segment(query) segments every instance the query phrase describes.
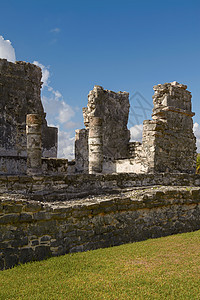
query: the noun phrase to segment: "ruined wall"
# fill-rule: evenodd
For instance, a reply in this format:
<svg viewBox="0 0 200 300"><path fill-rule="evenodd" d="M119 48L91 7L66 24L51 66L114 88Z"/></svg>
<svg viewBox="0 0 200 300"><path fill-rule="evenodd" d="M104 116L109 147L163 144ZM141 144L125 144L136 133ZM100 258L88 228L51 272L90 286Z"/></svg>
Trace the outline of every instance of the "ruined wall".
<svg viewBox="0 0 200 300"><path fill-rule="evenodd" d="M42 174L45 175L60 175L65 176L68 172L68 161L67 159L55 158L42 158Z"/></svg>
<svg viewBox="0 0 200 300"><path fill-rule="evenodd" d="M134 172L139 173L144 172L170 172L195 173L196 169L196 139L193 132L193 122L192 118L194 114L191 110L191 93L187 90L187 86L180 84L176 82L161 84L154 86L155 93L153 97L154 108L153 109L152 120L145 120L143 123L143 133L142 144L134 143L129 143L130 155L130 159L116 161L116 172Z"/></svg>
<svg viewBox="0 0 200 300"><path fill-rule="evenodd" d="M120 194L103 196L96 198L87 198L80 200L69 201L58 203L43 203L35 201L27 201L26 198L20 196L4 195L0 197L0 269L9 268L19 263L25 263L29 261L45 259L50 256L56 256L74 252L83 251L122 244L146 239L159 237L178 233L191 231L200 229L200 188L176 187L163 187L158 188L139 190L126 192Z"/></svg>
<svg viewBox="0 0 200 300"><path fill-rule="evenodd" d="M0 175L13 175L26 174L27 168L27 157L17 156L0 156Z"/></svg>
<svg viewBox="0 0 200 300"><path fill-rule="evenodd" d="M128 93L124 92L115 93L111 91L105 90L99 86L95 86L88 96L88 107L83 109L84 121L86 128L78 131L77 130L75 146L77 172L88 172L88 138L90 130L90 119L93 117L98 117L102 119L103 143L103 160L102 173L139 173L162 172L180 172L195 173L196 167L196 140L193 131L193 122L192 118L194 114L191 110L191 93L187 90L187 86L176 82L161 84L154 86L155 94L153 97L154 108L153 109L152 120L145 120L143 123L143 133L142 144L137 142L129 142L130 135L127 127L129 107Z"/></svg>
<svg viewBox="0 0 200 300"><path fill-rule="evenodd" d="M26 175L27 173L27 157L22 157L11 156L7 157L0 157L0 175L6 176L5 175L11 176L14 175ZM42 165L42 174L45 175L58 175L62 174L63 176L69 173L68 170L68 161L67 159L49 158L43 158L41 159Z"/></svg>
<svg viewBox="0 0 200 300"><path fill-rule="evenodd" d="M154 133L154 145L155 149L154 168L155 172L182 172L195 173L196 169L196 139L193 132L193 122L192 118L194 114L191 110L191 93L187 90L187 86L174 82L171 83L167 83L163 85L158 85L154 87L155 93L153 97L154 108L152 118L156 125ZM148 137L145 143L149 143Z"/></svg>
<svg viewBox="0 0 200 300"><path fill-rule="evenodd" d="M174 173L143 174L127 173L128 174L95 175L85 174L69 175L61 173L60 174L48 176L25 176L21 175L11 176L0 176L0 195L7 193L12 194L20 193L30 199L50 202L51 201L64 201L87 196L94 196L109 193L113 193L115 192L120 194L124 189L136 189L144 187L160 185L167 186L179 186L198 187L200 186L200 174ZM55 170L59 169L59 167L60 159L54 159L56 165ZM64 173L62 163L60 167ZM44 161L53 159L43 159Z"/></svg>
<svg viewBox="0 0 200 300"><path fill-rule="evenodd" d="M19 62L13 63L9 62L5 59L0 59L0 138L0 157L15 156L26 156L26 135L25 131L26 119L26 114L36 113L40 114L42 118L42 138L43 156L52 157L56 157L57 153L57 128L48 127L45 119L45 115L41 101L40 95L41 83L41 69L38 67L32 64L24 62Z"/></svg>
<svg viewBox="0 0 200 300"><path fill-rule="evenodd" d="M76 167L76 172L83 173L83 172L88 173L88 154L89 156L88 147L88 131L90 130L84 129L78 129L80 130L76 130L75 137L75 156L76 164L75 169Z"/></svg>
<svg viewBox="0 0 200 300"><path fill-rule="evenodd" d="M120 92L116 93L112 91L106 90L99 86L95 86L93 90L89 92L88 99L88 103L87 108L83 108L84 123L86 128L86 132L77 132L77 135L75 145L75 149L77 165L77 169L79 172L79 166L84 159L86 167L87 172L88 160L88 151L85 145L88 144L88 133L90 125L90 117L98 117L102 119L103 135L103 152L104 160L112 160L128 156L128 145L130 137L130 133L127 127L128 118L129 110L129 94L126 92ZM82 141L80 145L80 140Z"/></svg>

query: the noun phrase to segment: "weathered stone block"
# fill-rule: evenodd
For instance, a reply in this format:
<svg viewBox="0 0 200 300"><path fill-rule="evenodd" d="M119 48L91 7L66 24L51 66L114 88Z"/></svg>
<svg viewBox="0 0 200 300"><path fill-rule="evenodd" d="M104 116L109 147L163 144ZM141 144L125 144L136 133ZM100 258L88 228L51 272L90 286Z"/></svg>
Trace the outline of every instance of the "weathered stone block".
<svg viewBox="0 0 200 300"><path fill-rule="evenodd" d="M27 236L23 236L23 233L20 233L20 235L16 236L14 240L11 242L10 246L15 248L22 247L28 245L28 238Z"/></svg>
<svg viewBox="0 0 200 300"><path fill-rule="evenodd" d="M19 222L19 215L15 214L5 214L7 215L0 216L0 224L2 225L15 223Z"/></svg>
<svg viewBox="0 0 200 300"><path fill-rule="evenodd" d="M22 248L19 254L19 262L22 263L26 263L34 260L34 252L32 248Z"/></svg>
<svg viewBox="0 0 200 300"><path fill-rule="evenodd" d="M4 266L7 270L7 268L11 268L13 267L19 263L18 251L17 249L7 248L5 253L4 260Z"/></svg>
<svg viewBox="0 0 200 300"><path fill-rule="evenodd" d="M33 216L31 214L25 213L21 213L19 217L19 222L31 222L33 220Z"/></svg>
<svg viewBox="0 0 200 300"><path fill-rule="evenodd" d="M34 254L34 258L37 260L42 260L47 258L51 256L51 252L50 247L45 245L46 246L36 246L35 249Z"/></svg>

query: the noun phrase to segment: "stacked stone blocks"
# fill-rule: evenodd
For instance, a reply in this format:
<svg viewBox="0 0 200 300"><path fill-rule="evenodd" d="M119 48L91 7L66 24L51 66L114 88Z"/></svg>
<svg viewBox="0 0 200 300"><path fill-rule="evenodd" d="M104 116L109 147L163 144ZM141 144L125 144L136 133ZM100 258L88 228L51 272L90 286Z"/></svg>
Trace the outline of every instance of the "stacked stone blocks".
<svg viewBox="0 0 200 300"><path fill-rule="evenodd" d="M153 121L144 121L143 140L143 148L147 158L149 165L148 167L150 172L172 172L195 173L196 165L196 140L193 131L193 123L192 118L194 114L191 110L191 93L186 90L187 86L175 82L154 86L155 94L153 98L154 105L152 117Z"/></svg>
<svg viewBox="0 0 200 300"><path fill-rule="evenodd" d="M88 145L89 147L89 174L92 174L101 173L103 169L103 145L102 134L103 130L102 125L102 119L98 117L90 117L89 124L90 122L89 129Z"/></svg>
<svg viewBox="0 0 200 300"><path fill-rule="evenodd" d="M42 145L41 128L42 120L40 115L36 114L28 114L26 120L27 147L27 174L30 175L37 175L42 173Z"/></svg>
<svg viewBox="0 0 200 300"><path fill-rule="evenodd" d="M130 137L130 133L127 127L128 118L129 112L129 94L126 92L120 92L116 93L109 90L105 90L99 86L95 86L93 90L89 92L88 99L88 104L86 108L83 108L83 112L84 122L86 128L76 131L75 152L76 164L77 168L77 172L82 172L87 173L88 171L89 151L88 153L88 137L90 129L90 117L96 117L102 119L102 137L103 157L104 161L112 161L116 159L124 157L128 157L128 144Z"/></svg>
<svg viewBox="0 0 200 300"><path fill-rule="evenodd" d="M143 123L143 133L142 144L137 142L130 142L130 134L127 128L128 116L129 108L128 93L124 92L115 93L111 91L105 90L99 86L95 86L88 96L88 105L83 110L84 121L86 128L81 130L77 131L75 146L77 172L88 173L88 162L91 155L88 151L88 133L90 129L90 117L97 117L102 119L102 125L103 173L129 172L142 173L172 172L195 173L196 163L196 142L193 130L193 123L192 118L194 114L191 110L191 93L187 90L187 86L176 82L161 84L154 86L155 94L153 97L154 108L153 109L152 120L145 120Z"/></svg>
<svg viewBox="0 0 200 300"><path fill-rule="evenodd" d="M95 199L90 197L81 200L49 203L42 203L35 201L28 201L24 198L19 196L5 195L0 198L0 269L10 268L19 263L25 263L29 261L44 259L51 256L56 256L79 251L84 251L126 243L178 233L200 229L200 188L174 187L152 188L136 191L126 191L122 193L120 198L118 194L110 196L100 196Z"/></svg>

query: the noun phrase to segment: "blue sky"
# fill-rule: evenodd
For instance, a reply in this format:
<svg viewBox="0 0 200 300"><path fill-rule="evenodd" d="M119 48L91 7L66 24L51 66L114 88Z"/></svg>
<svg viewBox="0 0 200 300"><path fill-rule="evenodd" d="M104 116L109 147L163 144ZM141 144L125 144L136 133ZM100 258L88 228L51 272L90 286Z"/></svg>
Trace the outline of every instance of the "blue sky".
<svg viewBox="0 0 200 300"><path fill-rule="evenodd" d="M200 123L200 1L193 0L187 1L174 0L158 1L154 0L122 1L94 1L48 1L44 0L12 1L1 1L0 35L6 40L10 40L15 50L16 59L31 62L36 61L48 69L47 83L43 90L43 99L47 113L54 111L53 117L49 119L49 123L59 126L64 135L60 138L61 144L65 138L71 141L61 147L68 147L64 154L68 154L71 150L75 128L82 128L82 107L87 105L87 94L95 84L100 85L107 89L118 91L128 91L131 97L137 91L152 105L153 85L160 83L175 81L186 84L192 93L193 109L196 113L193 122ZM139 123L146 117L141 111ZM147 110L148 118L151 118L151 113ZM56 106L59 117L56 117ZM129 126L134 125L135 120ZM66 122L62 119L66 117Z"/></svg>

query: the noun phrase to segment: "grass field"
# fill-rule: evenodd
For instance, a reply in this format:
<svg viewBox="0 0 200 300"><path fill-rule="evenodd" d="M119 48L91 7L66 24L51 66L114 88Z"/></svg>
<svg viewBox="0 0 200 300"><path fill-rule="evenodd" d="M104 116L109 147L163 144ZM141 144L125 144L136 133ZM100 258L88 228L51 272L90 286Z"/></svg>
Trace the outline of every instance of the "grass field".
<svg viewBox="0 0 200 300"><path fill-rule="evenodd" d="M0 272L0 299L112 299L200 299L200 231L177 235L109 248L96 250L82 253L70 254L40 262L30 263Z"/></svg>

